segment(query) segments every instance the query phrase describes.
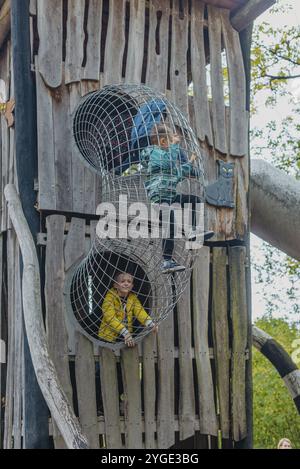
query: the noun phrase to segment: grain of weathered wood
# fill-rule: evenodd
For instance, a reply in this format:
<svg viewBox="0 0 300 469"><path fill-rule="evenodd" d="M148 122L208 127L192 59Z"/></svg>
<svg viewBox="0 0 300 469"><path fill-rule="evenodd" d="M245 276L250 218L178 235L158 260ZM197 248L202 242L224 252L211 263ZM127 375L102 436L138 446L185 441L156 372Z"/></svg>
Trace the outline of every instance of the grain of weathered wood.
<svg viewBox="0 0 300 469"><path fill-rule="evenodd" d="M157 448L157 445L155 437L155 433L157 428L156 423L155 407L156 397L156 385L155 362L155 354L157 354L157 348L155 334L149 334L142 342L143 351L142 355L143 365L143 380L144 402L145 435L145 449L153 449Z"/></svg>
<svg viewBox="0 0 300 469"><path fill-rule="evenodd" d="M158 335L158 405L157 428L158 448L168 448L175 444L174 419L174 410L175 390L174 373L169 371L174 369L174 321L173 316L171 313L168 318L160 325L160 329Z"/></svg>
<svg viewBox="0 0 300 469"><path fill-rule="evenodd" d="M217 386L220 414L220 421L222 434L222 438L229 438L230 430L230 400L229 402L230 391L229 340L229 328L227 314L227 307L228 303L227 298L226 248L221 248L215 247L213 251L212 308L213 334L217 381Z"/></svg>
<svg viewBox="0 0 300 469"><path fill-rule="evenodd" d="M195 399L191 345L191 315L190 292L190 281L188 281L184 292L180 298L177 305L178 319L179 354L179 381L180 385L179 408L179 412L180 440L184 440L194 435L195 431L194 421L195 407Z"/></svg>
<svg viewBox="0 0 300 469"><path fill-rule="evenodd" d="M52 97L50 91L45 85L41 75L37 70L36 76L37 98L37 108L38 112L37 123L38 147L38 168L39 190L39 208L46 210L56 210L56 200L55 181L56 177L55 173L54 152L54 127L52 113L53 113L52 104Z"/></svg>
<svg viewBox="0 0 300 469"><path fill-rule="evenodd" d="M188 115L188 106L187 83L187 61L188 39L188 6L187 2L181 2L178 0L173 1L172 26L172 47L170 71L171 88L172 96L172 100L187 117ZM180 10L180 4L183 8L182 17Z"/></svg>
<svg viewBox="0 0 300 469"><path fill-rule="evenodd" d="M143 448L142 435L143 430L142 421L141 394L141 376L138 349L139 348L135 347L132 349L121 349L121 361L124 392L125 429L125 440L126 448L131 449L136 449Z"/></svg>
<svg viewBox="0 0 300 469"><path fill-rule="evenodd" d="M232 323L232 360L231 364L232 372L231 384L232 432L234 441L239 441L243 439L247 436L246 398L246 391L245 387L246 379L246 353L248 333L246 286L245 267L246 249L243 247L230 247L229 252L230 292L230 307Z"/></svg>
<svg viewBox="0 0 300 469"><path fill-rule="evenodd" d="M194 341L195 357L197 373L199 394L199 404L200 430L201 434L217 436L218 427L216 413L216 408L214 400L214 395L212 375L208 342L208 318L209 296L209 279L210 249L204 246L200 251L198 257L195 262L193 272L193 314L194 322L193 326L194 332Z"/></svg>
<svg viewBox="0 0 300 469"><path fill-rule="evenodd" d="M77 347L75 359L75 367L76 383L79 414L79 418L83 431L87 437L90 449L99 449L98 421L97 418L95 378L95 363L93 349L93 344L84 336L80 333L77 333Z"/></svg>
<svg viewBox="0 0 300 469"><path fill-rule="evenodd" d="M67 346L68 340L65 323L65 306L63 292L65 276L64 273L64 239L65 217L60 215L53 215L48 217L46 221L47 231L47 241L45 271L45 293L47 334L49 346L49 350L62 386L70 402L72 402L72 389L69 370L68 350ZM55 431L54 440L56 448L64 448L65 444L60 434Z"/></svg>
<svg viewBox="0 0 300 469"><path fill-rule="evenodd" d="M109 5L109 18L105 49L104 72L104 84L119 83L122 81L122 67L125 44L125 0L110 0Z"/></svg>
<svg viewBox="0 0 300 469"><path fill-rule="evenodd" d="M246 110L246 81L244 65L239 35L232 27L230 23L228 10L221 11L222 31L226 50L229 78L230 117L230 154L236 156L245 156L247 151L248 132Z"/></svg>
<svg viewBox="0 0 300 469"><path fill-rule="evenodd" d="M130 18L129 31L128 48L126 68L125 81L128 83L134 83L141 84L143 62L144 50L145 17L145 0L130 0Z"/></svg>
<svg viewBox="0 0 300 469"><path fill-rule="evenodd" d="M203 141L207 138L209 144L213 146L213 141L212 128L208 100L208 90L206 72L206 62L204 40L204 4L197 0L193 0L192 4L191 19L191 59L193 88L193 100L195 115L195 124L198 138Z"/></svg>
<svg viewBox="0 0 300 469"><path fill-rule="evenodd" d="M87 30L88 40L85 53L86 55L86 63L83 72L83 78L89 80L99 80L100 76L101 47L101 34L102 14L103 0L90 0L88 3L88 9Z"/></svg>
<svg viewBox="0 0 300 469"><path fill-rule="evenodd" d="M62 61L63 39L63 0L40 0L36 3L38 8L37 15L37 20L39 39L38 67L41 74L48 86L55 88L61 85L62 81Z"/></svg>
<svg viewBox="0 0 300 469"><path fill-rule="evenodd" d="M146 84L156 90L165 93L167 85L168 63L169 31L169 26L170 4L168 0L152 0L149 4L149 31L148 54L147 61Z"/></svg>
<svg viewBox="0 0 300 469"><path fill-rule="evenodd" d="M73 217L70 226L68 234L65 242L64 255L64 267L66 271L82 258L85 254L85 219L81 219Z"/></svg>
<svg viewBox="0 0 300 469"><path fill-rule="evenodd" d="M105 431L106 445L107 449L118 449L122 448L121 432L119 412L119 397L120 399L118 388L117 369L116 358L113 352L107 349L103 348L100 351L100 370L101 386L105 423Z"/></svg>
<svg viewBox="0 0 300 469"><path fill-rule="evenodd" d="M71 117L69 111L70 105L69 101L70 99L67 86L63 85L52 95L52 105L54 132L54 153L55 175L55 185L56 207L57 211L72 211L73 207L72 180L72 151L71 147L72 143L71 126Z"/></svg>
<svg viewBox="0 0 300 469"><path fill-rule="evenodd" d="M225 121L225 105L224 100L223 77L221 51L222 53L221 44L221 18L219 9L208 5L209 42L210 48L210 70L212 93L212 109L213 123L214 147L222 153L227 154L228 149L227 145Z"/></svg>
<svg viewBox="0 0 300 469"><path fill-rule="evenodd" d="M84 55L84 22L85 0L68 0L68 10L67 31L66 48L65 71L65 83L68 84L68 83L80 81L83 73L82 66Z"/></svg>

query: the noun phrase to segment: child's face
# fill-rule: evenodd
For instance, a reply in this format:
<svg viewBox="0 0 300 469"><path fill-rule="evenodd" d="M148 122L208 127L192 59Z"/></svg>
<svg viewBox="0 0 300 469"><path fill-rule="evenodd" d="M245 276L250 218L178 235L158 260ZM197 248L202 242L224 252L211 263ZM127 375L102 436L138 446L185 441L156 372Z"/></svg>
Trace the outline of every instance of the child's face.
<svg viewBox="0 0 300 469"><path fill-rule="evenodd" d="M126 296L132 291L133 285L133 277L129 274L120 274L114 284L114 286L120 296Z"/></svg>
<svg viewBox="0 0 300 469"><path fill-rule="evenodd" d="M159 142L161 147L166 149L167 148L172 144L175 144L180 143L180 137L178 134L174 133L169 133L169 134L165 136L160 138Z"/></svg>

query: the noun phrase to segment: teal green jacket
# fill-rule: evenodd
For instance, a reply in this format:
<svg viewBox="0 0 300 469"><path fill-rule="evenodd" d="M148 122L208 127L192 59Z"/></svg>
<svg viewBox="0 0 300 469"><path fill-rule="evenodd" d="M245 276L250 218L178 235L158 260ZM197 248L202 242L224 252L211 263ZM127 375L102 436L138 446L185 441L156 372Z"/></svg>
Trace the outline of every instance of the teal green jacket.
<svg viewBox="0 0 300 469"><path fill-rule="evenodd" d="M172 144L167 150L163 149L158 146L150 146L143 150L141 157L141 162L146 175L145 185L149 199L154 203L166 203L171 204L174 200L177 194L176 188L178 183L185 178L193 176L197 176L197 172L191 163L180 163L180 148L178 144Z"/></svg>

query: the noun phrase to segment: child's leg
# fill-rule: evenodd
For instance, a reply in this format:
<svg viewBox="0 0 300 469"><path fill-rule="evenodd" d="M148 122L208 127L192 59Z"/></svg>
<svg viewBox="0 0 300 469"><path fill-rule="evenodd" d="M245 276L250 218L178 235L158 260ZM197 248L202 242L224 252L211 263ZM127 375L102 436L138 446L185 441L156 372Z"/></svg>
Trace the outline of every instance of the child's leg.
<svg viewBox="0 0 300 469"><path fill-rule="evenodd" d="M201 204L202 203L201 198L197 196L192 194L178 194L176 197L175 202L180 204L183 209L185 204L191 204L192 214L192 229L195 230L197 225L197 204Z"/></svg>
<svg viewBox="0 0 300 469"><path fill-rule="evenodd" d="M174 249L174 212L171 208L170 210L169 217L169 225L170 237L168 238L163 238L162 241L163 259L168 260L172 259L172 257ZM160 215L161 217L161 213L160 211Z"/></svg>

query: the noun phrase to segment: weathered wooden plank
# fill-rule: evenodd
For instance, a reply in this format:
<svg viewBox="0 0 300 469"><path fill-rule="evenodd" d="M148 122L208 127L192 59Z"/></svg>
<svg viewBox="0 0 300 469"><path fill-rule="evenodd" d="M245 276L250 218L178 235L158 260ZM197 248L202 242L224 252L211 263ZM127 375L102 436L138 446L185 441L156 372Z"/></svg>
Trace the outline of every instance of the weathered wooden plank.
<svg viewBox="0 0 300 469"><path fill-rule="evenodd" d="M234 28L238 31L242 31L244 29L249 25L259 16L266 10L276 2L276 0L248 0L243 7L238 10L231 19L231 23Z"/></svg>
<svg viewBox="0 0 300 469"><path fill-rule="evenodd" d="M54 134L54 153L55 175L55 185L56 209L63 212L68 211L72 211L73 206L72 193L72 150L71 117L69 112L70 104L70 98L67 86L63 85L56 92L52 94L52 102Z"/></svg>
<svg viewBox="0 0 300 469"><path fill-rule="evenodd" d="M93 349L93 343L80 333L77 333L77 347L75 359L75 367L76 383L79 414L79 418L83 431L88 439L90 449L98 449L99 447L98 422L97 417L96 396L95 379L95 365Z"/></svg>
<svg viewBox="0 0 300 469"><path fill-rule="evenodd" d="M221 11L222 31L225 44L229 76L230 102L230 154L236 156L245 156L247 152L248 134L246 107L246 81L244 65L239 35L231 26L229 18L229 12L225 10Z"/></svg>
<svg viewBox="0 0 300 469"><path fill-rule="evenodd" d="M109 17L108 26L105 49L104 72L104 84L121 83L122 79L122 67L125 44L125 10L126 0L109 0Z"/></svg>
<svg viewBox="0 0 300 469"><path fill-rule="evenodd" d="M144 401L145 436L145 449L153 449L157 448L155 433L157 428L156 423L155 407L156 397L156 384L155 361L155 356L157 353L156 339L153 334L149 334L143 341L142 345L143 349L142 357L143 361L143 379Z"/></svg>
<svg viewBox="0 0 300 469"><path fill-rule="evenodd" d="M65 322L65 305L63 292L65 276L64 257L64 239L65 217L58 215L53 215L46 218L47 236L47 240L45 270L45 292L46 314L46 324L49 350L62 386L70 402L72 402L72 389L69 371L68 348L68 340ZM54 436L54 440L56 448L64 448L65 444L60 434L56 431Z"/></svg>
<svg viewBox="0 0 300 469"><path fill-rule="evenodd" d="M187 71L188 30L189 25L188 20L188 3L177 0L173 1L172 26L172 49L170 71L171 88L172 96L172 100L187 117L188 115ZM181 5L183 11L179 10Z"/></svg>
<svg viewBox="0 0 300 469"><path fill-rule="evenodd" d="M40 209L48 210L56 210L55 176L54 149L54 131L52 101L52 97L50 91L45 85L41 75L37 70L36 76L37 98L37 124L38 146L38 169L39 189L38 200Z"/></svg>
<svg viewBox="0 0 300 469"><path fill-rule="evenodd" d="M145 0L130 0L130 18L129 31L128 48L126 68L125 81L128 83L134 83L141 84L144 51L145 15Z"/></svg>
<svg viewBox="0 0 300 469"><path fill-rule="evenodd" d="M219 9L208 5L209 44L210 46L210 70L212 93L212 111L213 123L214 147L222 153L226 155L228 150L226 137L225 114L225 106L224 99L223 78L222 64L221 51L222 53L221 44L221 18Z"/></svg>
<svg viewBox="0 0 300 469"><path fill-rule="evenodd" d="M39 0L37 3L37 23L40 42L39 45L38 64L38 68L47 85L53 88L60 86L62 82L62 61L63 39L63 0Z"/></svg>
<svg viewBox="0 0 300 469"><path fill-rule="evenodd" d="M122 448L121 431L119 413L119 398L116 357L112 351L104 348L100 349L100 370L101 386L105 423L105 431L106 445L107 449L118 449Z"/></svg>
<svg viewBox="0 0 300 469"><path fill-rule="evenodd" d="M204 40L204 4L196 0L192 0L191 23L191 62L193 86L193 101L195 113L195 124L198 138L203 141L207 138L209 144L213 146L213 138L208 99L208 87L206 73L206 64Z"/></svg>
<svg viewBox="0 0 300 469"><path fill-rule="evenodd" d="M174 369L174 321L173 316L171 313L168 318L160 325L160 329L158 335L158 405L157 428L158 448L168 448L175 444L174 419L174 408L175 392L174 373L169 371Z"/></svg>
<svg viewBox="0 0 300 469"><path fill-rule="evenodd" d="M83 74L82 65L84 57L84 22L85 0L68 0L68 10L67 31L66 48L65 71L65 83L67 84L72 82L76 82L81 80Z"/></svg>
<svg viewBox="0 0 300 469"><path fill-rule="evenodd" d="M214 395L213 383L208 342L208 318L209 296L209 280L210 248L204 247L200 250L198 258L195 261L193 271L193 320L195 357L198 381L199 395L199 404L200 430L201 434L217 436L218 428Z"/></svg>
<svg viewBox="0 0 300 469"><path fill-rule="evenodd" d="M10 145L10 132L7 126L7 123L3 115L1 121L1 146L2 160L1 164L2 168L2 184L3 190L8 181L8 169L9 165ZM0 60L1 79L5 82L5 94L4 99L9 97L10 84L11 80L10 74L11 60L11 49L9 41L8 44ZM7 205L4 198L4 191L2 191L2 210L1 231L6 231L9 225L7 211Z"/></svg>
<svg viewBox="0 0 300 469"><path fill-rule="evenodd" d="M102 14L103 0L90 0L88 3L88 14L87 25L86 29L88 38L85 52L86 58L86 63L84 67L83 74L82 78L89 80L99 80L100 76L101 47L101 34Z"/></svg>
<svg viewBox="0 0 300 469"><path fill-rule="evenodd" d="M212 311L214 350L216 367L217 381L217 388L219 401L220 421L222 434L222 438L229 438L230 430L230 403L229 398L230 394L230 369L229 360L230 356L229 351L229 328L227 314L227 283L226 262L227 258L226 253L226 248L221 248L215 247L213 250Z"/></svg>
<svg viewBox="0 0 300 469"><path fill-rule="evenodd" d="M195 431L194 423L195 405L195 399L193 373L193 369L191 347L191 316L190 293L190 282L189 280L184 292L180 298L177 305L178 319L179 355L179 381L180 385L179 408L180 440L184 440L194 435Z"/></svg>
<svg viewBox="0 0 300 469"><path fill-rule="evenodd" d="M13 365L14 375L14 404L13 425L14 445L14 449L22 449L22 392L23 388L22 371L24 357L23 354L23 323L22 304L21 291L20 264L19 246L16 240L15 245L14 274L15 290L15 336L14 340L15 344L15 360Z"/></svg>
<svg viewBox="0 0 300 469"><path fill-rule="evenodd" d="M70 226L68 234L65 243L64 256L65 268L65 272L77 262L85 255L85 219L81 219L73 217Z"/></svg>
<svg viewBox="0 0 300 469"><path fill-rule="evenodd" d="M170 2L167 0L152 0L149 4L149 36L146 79L146 84L156 90L165 93L167 85L168 65L169 30Z"/></svg>
<svg viewBox="0 0 300 469"><path fill-rule="evenodd" d="M233 424L232 432L234 441L240 441L247 436L246 399L246 391L245 387L246 379L246 353L248 333L248 319L247 308L246 285L245 269L246 249L243 247L229 247L229 254L230 290L230 307L232 323L232 369L231 386L232 426Z"/></svg>
<svg viewBox="0 0 300 469"><path fill-rule="evenodd" d="M37 14L37 0L30 0L29 5L29 9L30 15L34 15L33 16Z"/></svg>
<svg viewBox="0 0 300 469"><path fill-rule="evenodd" d="M83 163L79 155L79 152L74 143L72 145L72 186L73 192L72 196L73 202L73 211L76 213L84 213L84 205L85 189L84 180L85 168ZM72 116L75 108L79 101L81 97L81 87L80 83L73 83L69 85L70 101L70 115Z"/></svg>
<svg viewBox="0 0 300 469"><path fill-rule="evenodd" d="M134 347L133 349L122 349L121 352L122 378L123 376L124 396L125 424L125 440L126 448L135 449L143 448L142 435L143 430L142 423L141 392L141 378L138 348Z"/></svg>

